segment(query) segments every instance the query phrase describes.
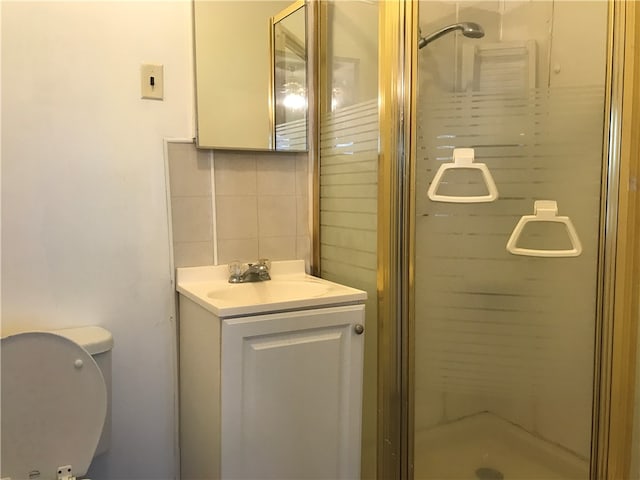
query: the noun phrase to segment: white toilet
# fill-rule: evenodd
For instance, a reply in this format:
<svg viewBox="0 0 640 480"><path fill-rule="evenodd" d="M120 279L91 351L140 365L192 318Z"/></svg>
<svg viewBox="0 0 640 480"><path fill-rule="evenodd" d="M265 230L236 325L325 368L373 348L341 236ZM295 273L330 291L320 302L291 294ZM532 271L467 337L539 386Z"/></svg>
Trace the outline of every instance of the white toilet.
<svg viewBox="0 0 640 480"><path fill-rule="evenodd" d="M0 340L1 370L1 480L68 480L85 475L94 456L107 451L110 435L111 352L113 344L112 334L101 327L91 326L59 330L22 332L4 337Z"/></svg>

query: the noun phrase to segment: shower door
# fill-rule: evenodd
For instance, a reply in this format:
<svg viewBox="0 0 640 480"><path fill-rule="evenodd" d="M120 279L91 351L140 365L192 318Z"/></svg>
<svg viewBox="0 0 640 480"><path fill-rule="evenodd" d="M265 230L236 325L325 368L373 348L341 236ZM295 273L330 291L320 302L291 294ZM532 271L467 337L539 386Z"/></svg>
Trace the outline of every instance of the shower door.
<svg viewBox="0 0 640 480"><path fill-rule="evenodd" d="M377 73L378 69L378 1L327 0L319 2L320 86L318 95L320 104L317 185L319 216L315 241L316 263L323 278L367 291L365 314L364 377L363 381L361 479L376 478L377 439L376 434L377 396L377 300L376 296L378 171L377 167L378 143Z"/></svg>
<svg viewBox="0 0 640 480"><path fill-rule="evenodd" d="M430 1L419 1L419 26L424 46L417 52L416 149L414 172L413 306L413 466L415 479L587 479L590 470L598 292L607 52L608 5L606 1ZM432 40L429 34L463 22L476 22L485 34L465 37L462 25Z"/></svg>

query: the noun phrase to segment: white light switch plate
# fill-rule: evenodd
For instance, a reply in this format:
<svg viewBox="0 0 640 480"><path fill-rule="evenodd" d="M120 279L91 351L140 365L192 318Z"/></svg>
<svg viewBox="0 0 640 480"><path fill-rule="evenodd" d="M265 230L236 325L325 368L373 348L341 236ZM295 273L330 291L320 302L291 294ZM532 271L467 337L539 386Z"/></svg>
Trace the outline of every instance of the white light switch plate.
<svg viewBox="0 0 640 480"><path fill-rule="evenodd" d="M164 80L163 77L163 64L141 64L141 98L146 99L156 99L163 100L163 95Z"/></svg>

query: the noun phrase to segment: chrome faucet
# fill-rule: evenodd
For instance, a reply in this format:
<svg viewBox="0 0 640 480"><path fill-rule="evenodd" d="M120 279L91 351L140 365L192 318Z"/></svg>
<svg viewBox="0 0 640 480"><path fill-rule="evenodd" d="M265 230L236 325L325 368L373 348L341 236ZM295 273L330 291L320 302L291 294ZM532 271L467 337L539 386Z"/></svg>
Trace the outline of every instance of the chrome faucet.
<svg viewBox="0 0 640 480"><path fill-rule="evenodd" d="M257 263L249 264L246 269L238 262L233 262L229 264L229 271L230 275L228 279L229 283L242 283L266 281L271 279L269 272L271 263L268 259L260 259Z"/></svg>

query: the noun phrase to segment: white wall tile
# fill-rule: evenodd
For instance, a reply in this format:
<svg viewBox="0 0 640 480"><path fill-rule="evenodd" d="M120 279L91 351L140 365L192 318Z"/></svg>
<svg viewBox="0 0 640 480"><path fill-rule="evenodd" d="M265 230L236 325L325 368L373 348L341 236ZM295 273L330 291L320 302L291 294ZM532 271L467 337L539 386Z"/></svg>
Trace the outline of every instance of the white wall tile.
<svg viewBox="0 0 640 480"><path fill-rule="evenodd" d="M308 200L306 196L296 196L296 234L299 236L304 235L308 236L310 234L309 217L309 209Z"/></svg>
<svg viewBox="0 0 640 480"><path fill-rule="evenodd" d="M277 196L263 196L259 197L258 214L259 238L278 236L296 236L296 206L295 197L291 195L285 196Z"/></svg>
<svg viewBox="0 0 640 480"><path fill-rule="evenodd" d="M296 191L296 171L295 156L281 154L275 155L261 156L257 159L257 167L259 172L258 185L258 195L294 195Z"/></svg>
<svg viewBox="0 0 640 480"><path fill-rule="evenodd" d="M303 259L310 264L310 251L308 189L309 176L308 153L289 154L285 153L216 151L212 153L215 183L216 239L218 264L236 260L251 262L262 256L273 259ZM169 144L169 161L174 231L174 255L176 267L197 264L205 265L213 262L204 244L192 242L201 240L203 226L209 223L213 230L211 210L204 209L205 198L212 204L209 166L211 151L197 150L194 144L177 144ZM191 197L206 191L200 200L176 201L181 196ZM194 209L194 203L200 207Z"/></svg>
<svg viewBox="0 0 640 480"><path fill-rule="evenodd" d="M176 268L181 267L185 267L211 265L213 264L213 242L174 242L174 264Z"/></svg>
<svg viewBox="0 0 640 480"><path fill-rule="evenodd" d="M217 235L219 239L244 239L257 238L258 234L258 202L256 196L232 196L216 196L216 203Z"/></svg>
<svg viewBox="0 0 640 480"><path fill-rule="evenodd" d="M211 176L210 172L211 164L208 152L196 150L193 144L189 143L168 143L168 157L170 188L171 197L182 196L202 196L211 194Z"/></svg>
<svg viewBox="0 0 640 480"><path fill-rule="evenodd" d="M218 240L218 264L226 264L232 261L239 261L244 263L253 262L260 258L258 244L258 239L256 236L255 238L245 239Z"/></svg>
<svg viewBox="0 0 640 480"><path fill-rule="evenodd" d="M271 260L285 260L294 259L296 255L296 236L280 236L278 237L261 237L259 240L259 254L260 258L267 258Z"/></svg>
<svg viewBox="0 0 640 480"><path fill-rule="evenodd" d="M309 236L297 236L296 239L296 254L295 259L301 259L306 260L310 259L311 249L311 244Z"/></svg>
<svg viewBox="0 0 640 480"><path fill-rule="evenodd" d="M215 185L216 195L255 195L257 192L257 179L256 160L255 155L251 153L229 152L214 152Z"/></svg>
<svg viewBox="0 0 640 480"><path fill-rule="evenodd" d="M296 156L295 164L296 178L296 192L295 190L296 195L308 196L309 186L309 161L307 153L301 153Z"/></svg>
<svg viewBox="0 0 640 480"><path fill-rule="evenodd" d="M173 238L174 242L189 242L208 241L212 240L212 207L210 197L172 197L172 222Z"/></svg>

